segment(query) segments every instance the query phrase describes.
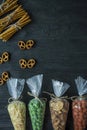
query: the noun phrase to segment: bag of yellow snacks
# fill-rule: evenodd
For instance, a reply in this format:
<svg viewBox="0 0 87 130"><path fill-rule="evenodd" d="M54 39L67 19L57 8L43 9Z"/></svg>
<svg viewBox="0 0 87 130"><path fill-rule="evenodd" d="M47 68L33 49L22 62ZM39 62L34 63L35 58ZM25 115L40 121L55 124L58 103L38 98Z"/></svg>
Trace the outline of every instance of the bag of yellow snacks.
<svg viewBox="0 0 87 130"><path fill-rule="evenodd" d="M63 97L62 96L67 90L70 86L66 83L65 83L58 81L52 80L53 87L55 95L53 96L49 104L50 105L50 109L51 115L52 123L54 130L65 130L66 123L67 119L67 116L69 108L69 102Z"/></svg>
<svg viewBox="0 0 87 130"><path fill-rule="evenodd" d="M8 112L10 116L14 129L15 130L26 130L26 107L25 103L19 100L20 97L22 92L23 92L25 80L23 79L19 79L11 78L7 81L7 85L9 93L11 97L8 101L9 101L9 104L7 108L8 110Z"/></svg>

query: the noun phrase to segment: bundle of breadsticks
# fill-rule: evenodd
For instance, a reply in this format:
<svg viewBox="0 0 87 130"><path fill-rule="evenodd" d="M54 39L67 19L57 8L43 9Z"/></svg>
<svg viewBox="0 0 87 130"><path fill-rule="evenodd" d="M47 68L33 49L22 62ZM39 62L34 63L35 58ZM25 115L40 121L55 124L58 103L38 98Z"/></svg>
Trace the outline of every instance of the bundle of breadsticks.
<svg viewBox="0 0 87 130"><path fill-rule="evenodd" d="M0 34L5 28L6 27L10 24L23 16L26 12L22 7L21 5L16 9L14 10L16 11L14 11L5 17L1 19L0 20Z"/></svg>
<svg viewBox="0 0 87 130"><path fill-rule="evenodd" d="M1 4L0 7L0 15L2 15L2 11L4 12L3 14L9 11L10 10L14 9L15 8L16 8L15 10L3 18L0 19L0 39L4 42L8 41L16 32L22 29L22 27L23 27L30 22L31 22L30 16L28 14L22 7L22 6L17 4L17 1L19 0L13 0L15 1L11 0L7 0ZM8 8L8 6L10 6L11 9ZM12 5L13 7L12 9L11 7ZM7 7L8 9L6 10Z"/></svg>
<svg viewBox="0 0 87 130"><path fill-rule="evenodd" d="M7 1L3 0L1 5L0 6L0 16L1 16L6 13L12 10L13 10L18 7L18 3L17 5L18 0L5 0Z"/></svg>
<svg viewBox="0 0 87 130"><path fill-rule="evenodd" d="M16 32L22 29L22 27L29 23L31 20L28 14L26 13L27 14L23 15L24 16L20 18L16 23L9 26L7 30L0 34L0 39L4 40L2 41L5 42L11 38Z"/></svg>

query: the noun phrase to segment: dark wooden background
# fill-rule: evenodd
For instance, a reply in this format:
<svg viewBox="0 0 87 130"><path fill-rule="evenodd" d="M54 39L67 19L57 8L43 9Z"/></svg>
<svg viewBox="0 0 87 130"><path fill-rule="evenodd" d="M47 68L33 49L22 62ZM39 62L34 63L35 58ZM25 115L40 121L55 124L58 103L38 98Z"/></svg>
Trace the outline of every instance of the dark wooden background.
<svg viewBox="0 0 87 130"><path fill-rule="evenodd" d="M2 65L0 65L0 74L4 71L9 71L12 77L19 78L24 78L26 79L33 76L37 74L43 73L44 75L43 86L42 90L53 92L52 86L51 79L54 79L66 82L70 84L71 88L67 91L67 95L70 96L77 95L77 92L74 80L78 75L82 76L87 79L87 1L83 0L49 0L19 0L19 3L23 5L23 6L29 13L32 19L32 23L23 28L20 32L19 32L10 40L6 43L1 42L0 40L0 56L4 51L8 51L11 55L11 57L10 62L8 62ZM0 87L0 130L13 130L13 129L7 110L8 99L10 96L7 89L7 85L5 84L4 86ZM28 69L24 70L20 69L19 64L18 62L20 58L30 59L31 58L35 58L37 61L37 65L32 69ZM31 50L27 51L20 51L17 45L18 41L21 40L28 41L26 40L32 39L36 41L36 45ZM47 106L45 118L43 130L53 130L51 123L49 108L49 104L47 102ZM73 130L73 125L71 109L71 101L70 103L70 109L68 117L67 125L66 126L66 130ZM25 87L23 94L23 99L22 99L26 104L26 106L31 98L27 95L28 88L26 84ZM30 119L30 118L27 111L27 130L32 130ZM47 97L49 103L50 97L48 96L43 94L42 96Z"/></svg>

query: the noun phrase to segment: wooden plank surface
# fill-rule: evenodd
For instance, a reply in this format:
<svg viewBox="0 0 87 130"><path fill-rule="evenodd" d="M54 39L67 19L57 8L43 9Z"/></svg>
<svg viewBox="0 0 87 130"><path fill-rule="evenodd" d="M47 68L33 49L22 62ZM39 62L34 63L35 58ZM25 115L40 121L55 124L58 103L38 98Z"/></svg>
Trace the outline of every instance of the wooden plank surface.
<svg viewBox="0 0 87 130"><path fill-rule="evenodd" d="M34 75L41 73L45 74L44 75L43 87L42 90L53 92L51 80L52 79L60 80L69 83L71 86L67 93L70 96L77 95L77 92L74 80L78 75L80 75L87 79L87 1L81 0L77 1L65 0L57 1L59 0L26 0L28 1L23 0L19 0L19 3L22 4L24 8L28 11L31 16L32 20L32 23L23 28L23 30L22 30L16 34L13 38L6 43L1 42L0 40L0 55L5 51L6 51L10 52L11 56L11 58L10 62L0 65L0 74L4 71L9 71L12 77L20 78L24 78L26 79ZM0 130L13 130L13 129L7 110L8 98L10 97L7 89L7 85L6 84L2 87L0 87ZM24 70L20 69L18 62L20 58L30 59L30 58L34 57L37 61L37 65L32 70L28 69ZM31 50L27 51L20 51L17 45L18 41L21 40L28 41L26 40L32 39L36 41L36 45ZM53 130L51 123L49 108L49 107L48 103L47 106L44 124L43 130ZM67 125L66 126L66 130L73 130L73 126L71 108L71 101L70 103L70 109L68 117ZM28 88L27 85L25 85L25 89L23 95L23 100L26 104L26 106L31 98L27 95ZM30 118L27 111L27 129L25 130L32 130L30 119ZM43 95L44 96L48 98L48 100L50 100L49 96Z"/></svg>

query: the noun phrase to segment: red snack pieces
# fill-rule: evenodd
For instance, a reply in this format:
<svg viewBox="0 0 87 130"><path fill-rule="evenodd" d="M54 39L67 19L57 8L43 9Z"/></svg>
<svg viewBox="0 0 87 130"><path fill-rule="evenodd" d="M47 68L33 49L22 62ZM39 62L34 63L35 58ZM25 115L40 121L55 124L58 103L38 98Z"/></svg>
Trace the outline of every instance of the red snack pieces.
<svg viewBox="0 0 87 130"><path fill-rule="evenodd" d="M86 129L87 123L87 100L86 100L82 98L83 99L79 98L81 99L75 99L72 104L73 117L74 121L74 130L82 130Z"/></svg>

